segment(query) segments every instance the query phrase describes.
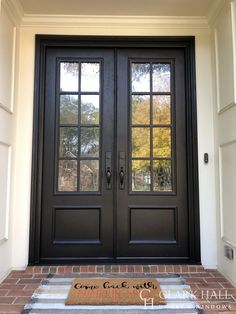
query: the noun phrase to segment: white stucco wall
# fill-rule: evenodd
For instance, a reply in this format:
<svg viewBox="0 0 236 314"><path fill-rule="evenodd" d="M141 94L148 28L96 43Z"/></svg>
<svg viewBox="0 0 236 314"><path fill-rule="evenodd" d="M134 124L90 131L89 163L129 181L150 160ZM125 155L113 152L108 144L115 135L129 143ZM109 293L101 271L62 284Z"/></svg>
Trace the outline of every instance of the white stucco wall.
<svg viewBox="0 0 236 314"><path fill-rule="evenodd" d="M189 24L185 21L185 26L181 25L181 21L174 19L172 24L168 23L164 24L162 20L150 20L148 25L143 25L139 19L119 19L115 25L113 19L92 17L91 23L83 22L79 23L75 17L75 23L66 24L63 18L53 17L42 21L38 18L28 17L23 22L20 33L19 71L16 89L17 95L17 116L16 149L14 180L14 205L13 225L14 231L12 249L12 267L17 268L26 267L28 259L30 204L31 174L32 138L33 116L34 67L35 49L35 34L57 34L80 35L140 35L156 36L161 35L166 36L191 35L196 36L197 101L198 119L199 165L200 212L202 265L209 268L216 268L217 262L216 227L215 194L214 134L213 125L213 116L211 56L210 32L206 24L195 26L194 21ZM209 164L205 165L203 161L203 155L206 151L209 155Z"/></svg>

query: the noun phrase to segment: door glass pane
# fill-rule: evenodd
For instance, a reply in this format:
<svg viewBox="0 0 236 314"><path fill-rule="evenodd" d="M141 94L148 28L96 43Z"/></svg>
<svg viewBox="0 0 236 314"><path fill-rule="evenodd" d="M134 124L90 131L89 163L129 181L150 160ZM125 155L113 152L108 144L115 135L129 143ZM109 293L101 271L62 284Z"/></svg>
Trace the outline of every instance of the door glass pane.
<svg viewBox="0 0 236 314"><path fill-rule="evenodd" d="M142 128L134 127L136 128L132 128L132 157L150 157L150 129L148 128Z"/></svg>
<svg viewBox="0 0 236 314"><path fill-rule="evenodd" d="M99 122L99 95L82 95L81 98L81 123L84 124L98 124Z"/></svg>
<svg viewBox="0 0 236 314"><path fill-rule="evenodd" d="M146 124L150 125L150 97L145 95L133 95L132 98L132 124L141 124L139 125Z"/></svg>
<svg viewBox="0 0 236 314"><path fill-rule="evenodd" d="M75 160L60 160L59 163L58 182L58 190L61 191L77 191L77 161Z"/></svg>
<svg viewBox="0 0 236 314"><path fill-rule="evenodd" d="M81 160L80 163L80 191L98 191L99 189L99 161L97 160Z"/></svg>
<svg viewBox="0 0 236 314"><path fill-rule="evenodd" d="M91 63L81 63L81 91L84 92L99 92L100 86L100 64L98 63L93 63L95 62Z"/></svg>
<svg viewBox="0 0 236 314"><path fill-rule="evenodd" d="M77 124L78 122L78 96L70 95L61 95L60 98L60 124Z"/></svg>
<svg viewBox="0 0 236 314"><path fill-rule="evenodd" d="M132 62L130 66L131 87L130 92L130 104L131 112L130 116L131 144L132 183L130 185L133 192L137 191L167 192L172 191L172 166L174 163L172 153L172 128L174 131L172 117L172 101L171 82L172 78L171 67L171 62L164 62L157 60L153 60L147 59L146 62Z"/></svg>
<svg viewBox="0 0 236 314"><path fill-rule="evenodd" d="M153 68L153 92L170 92L170 64L158 63L157 64L153 64L152 70Z"/></svg>
<svg viewBox="0 0 236 314"><path fill-rule="evenodd" d="M76 127L60 127L60 146L59 153L60 157L66 157L75 158L77 157L78 149L78 128Z"/></svg>
<svg viewBox="0 0 236 314"><path fill-rule="evenodd" d="M171 157L171 129L169 128L153 128L153 156L156 157Z"/></svg>
<svg viewBox="0 0 236 314"><path fill-rule="evenodd" d="M100 133L100 117L102 104L101 91L101 64L100 59L94 59L90 60L82 61L67 61L59 62L60 69L57 92L57 97L58 101L57 108L59 115L57 122L57 131L58 137L57 144L58 160L57 162L58 166L56 174L57 190L59 192L74 191L78 192L89 191L99 191L99 177Z"/></svg>
<svg viewBox="0 0 236 314"><path fill-rule="evenodd" d="M165 191L172 191L172 176L171 161L169 160L155 160L153 163L154 180L154 184L153 185L154 191L160 191L158 192Z"/></svg>
<svg viewBox="0 0 236 314"><path fill-rule="evenodd" d="M66 62L61 62L60 65L60 91L66 91L77 92L78 90L78 85L79 69L79 65L78 63Z"/></svg>
<svg viewBox="0 0 236 314"><path fill-rule="evenodd" d="M156 124L170 124L171 122L171 102L170 104L171 97L169 96L157 95L159 96L153 96L153 123Z"/></svg>
<svg viewBox="0 0 236 314"><path fill-rule="evenodd" d="M150 90L150 64L148 63L132 63L132 92L149 92Z"/></svg>
<svg viewBox="0 0 236 314"><path fill-rule="evenodd" d="M84 157L99 157L99 128L97 127L81 127L81 144L80 142L81 150L81 156Z"/></svg>
<svg viewBox="0 0 236 314"><path fill-rule="evenodd" d="M133 160L132 163L132 190L135 191L150 191L151 178L150 175L150 161L146 160Z"/></svg>

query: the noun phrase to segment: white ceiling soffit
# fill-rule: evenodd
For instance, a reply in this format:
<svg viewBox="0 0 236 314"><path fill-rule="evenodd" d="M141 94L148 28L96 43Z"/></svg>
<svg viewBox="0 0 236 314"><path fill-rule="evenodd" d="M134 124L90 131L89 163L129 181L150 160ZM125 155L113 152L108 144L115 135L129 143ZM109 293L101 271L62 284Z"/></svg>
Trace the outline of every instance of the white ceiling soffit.
<svg viewBox="0 0 236 314"><path fill-rule="evenodd" d="M140 0L20 0L24 10L24 14L29 15L33 14L40 15L104 15L131 16L203 16L209 16L212 7L219 0Z"/></svg>

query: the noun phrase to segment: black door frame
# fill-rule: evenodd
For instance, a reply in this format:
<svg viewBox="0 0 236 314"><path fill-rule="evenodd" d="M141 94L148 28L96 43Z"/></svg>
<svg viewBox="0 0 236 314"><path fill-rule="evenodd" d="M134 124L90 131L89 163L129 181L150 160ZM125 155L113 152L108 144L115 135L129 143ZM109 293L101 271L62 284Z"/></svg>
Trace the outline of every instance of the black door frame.
<svg viewBox="0 0 236 314"><path fill-rule="evenodd" d="M101 48L177 48L184 49L185 57L186 104L186 121L187 132L186 136L187 152L187 168L188 188L187 203L188 201L189 229L189 260L180 262L193 263L200 263L200 232L199 209L198 165L197 119L196 89L195 52L195 39L193 36L169 37L129 37L87 36L36 35L35 74L34 101L33 136L32 167L31 200L30 231L29 256L29 265L34 265L41 264L40 259L40 237L42 186L43 142L44 132L43 128L44 122L44 99L45 91L44 87L45 73L45 63L47 47L68 47ZM151 263L179 263L179 260L165 260L151 260ZM137 263L137 260L122 260L122 263L134 262ZM138 263L150 263L150 260L138 260ZM88 260L83 260L83 263L88 263ZM99 258L95 261L99 264ZM104 263L104 259L100 262ZM121 263L119 259L117 262Z"/></svg>

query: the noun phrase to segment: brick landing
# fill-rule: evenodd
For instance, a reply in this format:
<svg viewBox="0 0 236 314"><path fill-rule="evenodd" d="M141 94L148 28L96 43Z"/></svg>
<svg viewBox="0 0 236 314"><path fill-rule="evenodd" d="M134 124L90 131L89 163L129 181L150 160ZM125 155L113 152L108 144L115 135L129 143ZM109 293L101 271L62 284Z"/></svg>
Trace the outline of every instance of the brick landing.
<svg viewBox="0 0 236 314"><path fill-rule="evenodd" d="M38 287L42 280L47 277L49 273L69 274L74 273L122 273L138 273L152 273L154 276L159 273L177 273L181 275L191 287L192 290L197 297L199 301L204 307L205 313L214 314L236 314L236 288L231 285L219 272L211 270L205 270L202 266L184 265L87 265L80 266L39 266L29 267L24 271L12 271L9 275L0 285L0 314L19 314L34 292Z"/></svg>

